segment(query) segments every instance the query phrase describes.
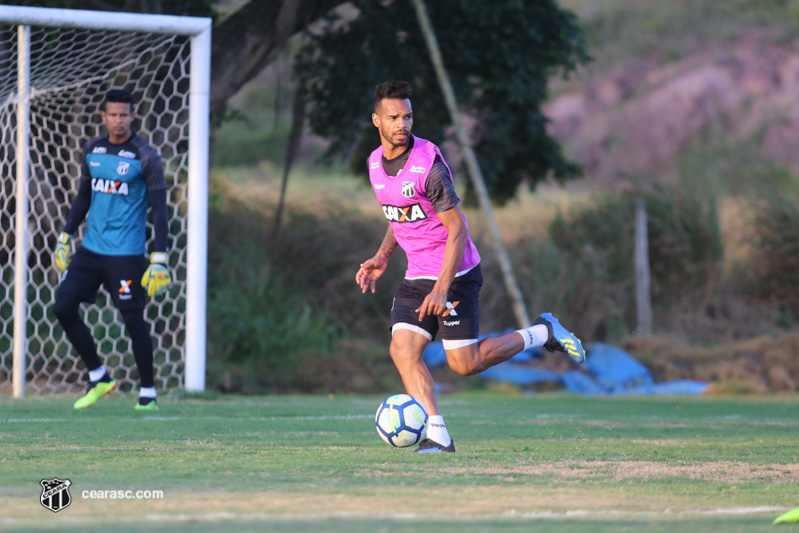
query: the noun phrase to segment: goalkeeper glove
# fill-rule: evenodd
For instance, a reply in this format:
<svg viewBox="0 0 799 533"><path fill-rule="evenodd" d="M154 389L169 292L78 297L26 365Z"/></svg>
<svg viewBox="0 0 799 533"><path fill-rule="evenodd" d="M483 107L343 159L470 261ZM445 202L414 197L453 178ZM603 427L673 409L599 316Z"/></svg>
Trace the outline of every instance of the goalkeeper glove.
<svg viewBox="0 0 799 533"><path fill-rule="evenodd" d="M57 242L58 242L54 252L54 260L57 267L63 273L67 268L71 260L71 246L72 236L62 231L59 235Z"/></svg>
<svg viewBox="0 0 799 533"><path fill-rule="evenodd" d="M141 280L141 286L147 288L147 293L150 297L159 296L166 292L172 281L171 275L166 266L166 261L167 257L165 252L154 252L151 256L151 261Z"/></svg>

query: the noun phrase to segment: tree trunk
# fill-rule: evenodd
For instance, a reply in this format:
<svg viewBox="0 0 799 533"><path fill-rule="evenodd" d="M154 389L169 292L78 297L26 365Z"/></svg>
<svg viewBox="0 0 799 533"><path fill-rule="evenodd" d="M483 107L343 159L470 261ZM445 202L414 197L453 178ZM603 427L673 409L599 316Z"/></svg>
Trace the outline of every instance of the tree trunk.
<svg viewBox="0 0 799 533"><path fill-rule="evenodd" d="M252 0L213 29L212 40L212 75L210 105L213 110L222 104L273 60L285 46L290 37L303 29L338 5L345 3L345 0Z"/></svg>

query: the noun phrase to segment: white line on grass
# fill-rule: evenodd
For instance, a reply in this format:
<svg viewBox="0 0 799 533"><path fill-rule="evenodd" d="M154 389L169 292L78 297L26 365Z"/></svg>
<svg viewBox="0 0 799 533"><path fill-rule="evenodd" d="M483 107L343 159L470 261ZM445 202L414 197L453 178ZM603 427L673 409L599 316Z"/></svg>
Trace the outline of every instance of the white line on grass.
<svg viewBox="0 0 799 533"><path fill-rule="evenodd" d="M790 507L786 508L782 507L768 506L760 506L762 507L742 508L737 508L725 509L684 511L685 514L700 515L727 515L750 514L766 512L784 512L791 509Z"/></svg>
<svg viewBox="0 0 799 533"><path fill-rule="evenodd" d="M373 418L373 414L355 414L351 415L332 415L310 416L283 416L261 417L249 417L241 420L258 421L262 422L267 421L288 421L292 420L303 421L348 420L358 420L362 419ZM86 421L96 423L96 420L89 418L77 418L73 419L53 418L31 418L29 419L0 419L0 424L5 423L24 423L73 422ZM136 417L119 419L124 422L151 421L171 421L180 420L182 417L174 416L169 417L161 416L149 416L145 417ZM203 420L232 420L228 417L210 416L195 417L190 416L184 417L186 419L199 418Z"/></svg>
<svg viewBox="0 0 799 533"><path fill-rule="evenodd" d="M250 417L249 421L271 421L294 420L322 421L327 420L355 420L375 417L371 414L355 414L351 415L331 415L309 416L282 416L260 417Z"/></svg>
<svg viewBox="0 0 799 533"><path fill-rule="evenodd" d="M331 511L333 512L292 514L260 513L239 513L223 512L203 514L149 514L144 516L148 521L177 522L187 522L192 521L207 522L225 520L249 521L280 520L299 520L333 518L345 518L405 520L470 520L491 519L491 515L462 515L455 516L443 514L415 513L380 513L353 511ZM771 506L746 507L675 511L676 510L654 511L604 510L577 510L563 511L545 510L521 513L514 511L502 513L503 517L513 519L545 519L578 518L590 516L635 517L648 517L694 515L743 515L784 512L792 508Z"/></svg>
<svg viewBox="0 0 799 533"><path fill-rule="evenodd" d="M451 520L464 521L496 519L497 515L484 514L452 515L437 513L383 513L352 511L333 511L317 513L242 513L222 512L210 513L144 514L144 519L150 522L231 522L238 521L245 522L279 520L286 522L335 518L373 519L402 521L411 520ZM513 521L521 519L552 519L596 517L633 518L647 518L693 516L751 515L769 513L783 513L792 507L761 506L759 507L743 507L691 510L638 511L605 509L601 510L572 510L566 511L544 510L525 512L508 511L498 516ZM92 524L106 521L104 517L62 517L71 524ZM17 518L0 518L0 525L18 525L28 523L29 519ZM130 522L134 517L116 516L117 522Z"/></svg>
<svg viewBox="0 0 799 533"><path fill-rule="evenodd" d="M747 507L723 508L700 510L675 510L669 509L662 511L631 511L607 509L601 510L580 510L558 511L547 510L519 513L515 511L506 512L504 516L528 518L563 518L593 516L669 516L692 515L742 515L757 514L769 512L784 512L790 509L789 507L762 506L758 507Z"/></svg>
<svg viewBox="0 0 799 533"><path fill-rule="evenodd" d="M62 419L58 418L45 418L37 419L34 418L30 419L12 419L0 420L0 424L5 423L37 423L60 422L67 422L72 423L84 421L86 422L97 423L96 419L90 418ZM165 417L149 416L147 417L137 417L124 419L120 419L120 421L127 422L150 421L171 421L180 420L180 417Z"/></svg>
<svg viewBox="0 0 799 533"><path fill-rule="evenodd" d="M43 419L14 419L0 420L0 423L19 423L40 422L62 422L66 419L53 419L45 418Z"/></svg>

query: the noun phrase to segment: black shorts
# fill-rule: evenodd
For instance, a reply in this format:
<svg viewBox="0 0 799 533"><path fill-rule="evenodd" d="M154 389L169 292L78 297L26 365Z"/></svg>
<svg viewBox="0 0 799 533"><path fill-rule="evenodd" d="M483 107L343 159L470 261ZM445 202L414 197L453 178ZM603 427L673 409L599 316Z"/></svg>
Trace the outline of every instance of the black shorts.
<svg viewBox="0 0 799 533"><path fill-rule="evenodd" d="M144 309L146 302L146 289L141 286L141 279L148 265L145 255L123 256L100 255L81 247L73 256L68 268L62 275L57 296L69 295L91 304L96 300L98 288L102 284L111 297L116 307L121 310L132 309Z"/></svg>
<svg viewBox="0 0 799 533"><path fill-rule="evenodd" d="M435 280L405 280L396 291L391 312L391 330L398 324L402 324L420 332L433 340L439 329L443 340L462 340L477 339L479 334L478 302L483 279L479 263L468 272L454 279L447 294L447 310L443 315L433 316L428 315L420 322L415 310L419 308L427 295L431 292L435 284Z"/></svg>

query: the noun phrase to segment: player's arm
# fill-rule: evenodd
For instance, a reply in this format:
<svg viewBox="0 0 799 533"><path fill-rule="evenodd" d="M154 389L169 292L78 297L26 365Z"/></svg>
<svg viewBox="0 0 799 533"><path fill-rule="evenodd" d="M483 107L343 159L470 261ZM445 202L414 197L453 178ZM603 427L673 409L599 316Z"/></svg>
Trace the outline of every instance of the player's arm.
<svg viewBox="0 0 799 533"><path fill-rule="evenodd" d="M398 245L391 225L389 224L383 240L376 254L371 258L361 264L356 276L356 281L364 294L370 287L373 294L375 291L375 285L378 278L385 272L388 261Z"/></svg>
<svg viewBox="0 0 799 533"><path fill-rule="evenodd" d="M448 292L451 284L457 272L457 268L461 265L468 240L468 228L459 205L437 214L444 226L449 230L441 269L434 287L424 300L421 306L416 310L421 321L426 315L439 315L445 312Z"/></svg>
<svg viewBox="0 0 799 533"><path fill-rule="evenodd" d="M85 161L85 149L84 152L84 161L82 165L82 171L78 191L68 214L62 232L58 235L57 244L54 253L54 261L58 269L62 272L66 270L71 260L72 244L72 237L85 218L91 205L91 176L87 165Z"/></svg>
<svg viewBox="0 0 799 533"><path fill-rule="evenodd" d="M428 314L442 314L446 308L446 296L465 252L465 248L468 242L468 230L459 206L460 200L455 190L453 180L448 168L438 156L432 166L425 184L425 192L443 224L449 229L448 237L441 269L438 276L432 292L428 296L416 312L420 314L420 320Z"/></svg>
<svg viewBox="0 0 799 533"><path fill-rule="evenodd" d="M152 214L154 234L154 246L153 251L166 253L168 246L168 214L166 189L148 190L148 198Z"/></svg>
<svg viewBox="0 0 799 533"><path fill-rule="evenodd" d="M150 263L141 280L141 285L146 288L149 296L158 296L166 292L172 282L172 278L167 266L168 226L167 191L160 157L156 154L151 154L143 162L143 175L148 191L148 198L153 217L154 239L154 247L150 257Z"/></svg>

